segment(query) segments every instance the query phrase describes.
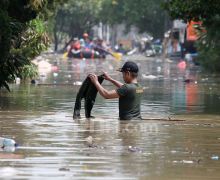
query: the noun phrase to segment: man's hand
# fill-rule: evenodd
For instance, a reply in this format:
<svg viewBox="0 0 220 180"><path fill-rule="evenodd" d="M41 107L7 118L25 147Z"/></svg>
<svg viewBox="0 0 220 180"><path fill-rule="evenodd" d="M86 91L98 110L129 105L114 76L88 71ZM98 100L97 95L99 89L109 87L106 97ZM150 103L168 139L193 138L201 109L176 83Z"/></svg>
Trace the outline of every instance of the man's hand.
<svg viewBox="0 0 220 180"><path fill-rule="evenodd" d="M104 78L106 80L110 81L112 78L106 73L108 72L103 72Z"/></svg>
<svg viewBox="0 0 220 180"><path fill-rule="evenodd" d="M95 84L98 82L98 78L97 75L93 74L89 74L89 77L94 85Z"/></svg>
<svg viewBox="0 0 220 180"><path fill-rule="evenodd" d="M103 72L104 78L114 84L115 86L119 88L120 87L124 84L120 82L116 80L115 80L105 72Z"/></svg>
<svg viewBox="0 0 220 180"><path fill-rule="evenodd" d="M116 91L116 90L109 91L107 90L103 87L101 85L98 80L98 77L94 74L89 74L89 78L90 78L92 82L95 86L99 92L104 98L108 99L119 98L119 96L117 92ZM108 79L110 76L109 77L106 73L107 77Z"/></svg>

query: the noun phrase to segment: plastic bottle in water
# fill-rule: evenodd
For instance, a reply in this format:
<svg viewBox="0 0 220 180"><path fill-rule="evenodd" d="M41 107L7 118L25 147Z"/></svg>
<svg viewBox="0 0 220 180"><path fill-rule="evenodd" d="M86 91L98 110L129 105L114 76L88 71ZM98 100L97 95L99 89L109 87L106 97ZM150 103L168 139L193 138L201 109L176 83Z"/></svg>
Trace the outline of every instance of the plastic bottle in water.
<svg viewBox="0 0 220 180"><path fill-rule="evenodd" d="M4 138L0 137L0 148L11 147L16 147L17 146L16 142L12 139Z"/></svg>

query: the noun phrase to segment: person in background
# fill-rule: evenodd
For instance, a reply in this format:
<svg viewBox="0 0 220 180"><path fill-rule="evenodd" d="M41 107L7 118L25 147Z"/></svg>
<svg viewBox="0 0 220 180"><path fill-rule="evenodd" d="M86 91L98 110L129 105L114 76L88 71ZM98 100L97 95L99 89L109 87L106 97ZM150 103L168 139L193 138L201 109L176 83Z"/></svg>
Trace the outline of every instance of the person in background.
<svg viewBox="0 0 220 180"><path fill-rule="evenodd" d="M76 36L68 47L67 45L68 56L72 54L70 53L76 53L77 52L81 49L81 45L79 40Z"/></svg>
<svg viewBox="0 0 220 180"><path fill-rule="evenodd" d="M91 44L91 40L90 42L89 35L86 33L83 34L84 44L85 42L84 46L85 50L91 50L92 49Z"/></svg>
<svg viewBox="0 0 220 180"><path fill-rule="evenodd" d="M126 52L124 48L122 43L120 43L118 47L117 52L118 52L124 55L125 53L126 55Z"/></svg>
<svg viewBox="0 0 220 180"><path fill-rule="evenodd" d="M103 46L103 40L99 38L97 41L95 47L94 45L94 50L97 51L102 58L105 58L107 53L106 47Z"/></svg>

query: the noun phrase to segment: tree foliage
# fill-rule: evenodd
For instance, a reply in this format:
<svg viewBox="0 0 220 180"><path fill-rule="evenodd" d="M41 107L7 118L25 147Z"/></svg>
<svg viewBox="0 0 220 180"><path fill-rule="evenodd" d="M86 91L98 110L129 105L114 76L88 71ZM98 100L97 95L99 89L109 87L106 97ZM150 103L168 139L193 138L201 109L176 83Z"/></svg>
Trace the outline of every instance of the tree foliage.
<svg viewBox="0 0 220 180"><path fill-rule="evenodd" d="M16 0L2 0L0 3L0 61L0 88L4 87L9 90L8 83L15 79L15 78L21 74L23 67L30 64L30 60L40 53L43 49L44 51L48 45L48 39L44 27L45 25L43 21L48 15L53 4L62 1L54 0Z"/></svg>
<svg viewBox="0 0 220 180"><path fill-rule="evenodd" d="M165 22L169 20L168 19L164 10L161 6L163 0L156 0L158 1L152 0L105 0L102 4L102 10L100 14L100 16L103 22L107 22L111 24L120 23L124 23L129 27L132 25L136 25L134 26L138 27L141 32L146 32L151 33L154 37L159 38L163 37L164 32L168 29L165 28L167 28Z"/></svg>
<svg viewBox="0 0 220 180"><path fill-rule="evenodd" d="M219 15L220 7L220 1L218 0L192 0L194 1L188 0L183 1L179 0L171 0L164 4L164 6L169 12L172 18L182 19L186 21L194 20L197 21L202 21L206 26L211 22L213 21L216 15Z"/></svg>
<svg viewBox="0 0 220 180"><path fill-rule="evenodd" d="M167 30L166 21L168 21L165 10L161 6L162 0L156 0L158 1L150 0L69 0L66 4L58 9L55 18L51 20L53 26L52 30L55 44L55 50L58 50L57 44L59 44L61 40L68 36L71 38L75 37L79 37L85 32L91 33L91 30L93 26L100 22L104 24L114 25L122 23L127 25L128 32L131 25L138 27L141 32L147 32L151 34L156 38L163 38L163 33Z"/></svg>
<svg viewBox="0 0 220 180"><path fill-rule="evenodd" d="M203 27L198 27L197 29L201 36L197 44L200 56L199 57L202 65L209 70L216 71L220 72L220 50L219 52L220 44L220 0L187 0L183 1L179 0L171 0L164 4L165 10L166 8L173 19L183 19L186 23L192 20L197 21L202 21ZM205 32L203 31L204 27L207 30Z"/></svg>
<svg viewBox="0 0 220 180"><path fill-rule="evenodd" d="M52 20L51 19L53 28L52 28L55 45L55 50L57 50L57 45L64 37L66 34L71 39L74 37L80 37L85 32L90 33L93 26L97 24L98 20L98 15L100 11L101 5L102 0L69 0L64 6L60 6L57 11L55 16Z"/></svg>
<svg viewBox="0 0 220 180"><path fill-rule="evenodd" d="M206 31L207 33L202 32L201 38L200 39L197 44L197 45L199 52L199 59L204 68L212 72L220 72L220 50L219 52L220 46L220 15L219 17L215 17L215 22L214 22L206 27Z"/></svg>

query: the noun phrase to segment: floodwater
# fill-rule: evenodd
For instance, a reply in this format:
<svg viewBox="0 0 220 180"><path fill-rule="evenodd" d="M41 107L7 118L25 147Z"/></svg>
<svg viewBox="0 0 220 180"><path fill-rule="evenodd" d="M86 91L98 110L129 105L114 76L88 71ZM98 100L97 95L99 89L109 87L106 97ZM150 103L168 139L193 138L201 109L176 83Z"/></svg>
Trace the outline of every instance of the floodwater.
<svg viewBox="0 0 220 180"><path fill-rule="evenodd" d="M137 59L136 61L140 67L141 71L139 79L145 90L142 102L142 115L145 120L139 121L128 121L119 122L118 117L118 100L106 100L98 95L92 114L97 118L88 120L84 118L83 108L81 112L82 119L73 120L72 115L75 98L80 84L89 72L95 72L100 74L102 70L109 72L114 78L122 80L119 72L115 71L124 61L119 62L112 60L64 60L59 56L46 55L42 58L52 59L46 68L41 67L38 85L11 85L11 93L0 91L0 136L12 138L19 144L18 149L0 152L0 179L63 179L168 179L219 179L220 173L220 80L218 76L204 74L196 67L190 66L186 69L177 66L177 63L157 58ZM109 89L115 88L105 81L104 86ZM185 83L183 79L190 79L190 83ZM92 140L92 144L88 139Z"/></svg>

